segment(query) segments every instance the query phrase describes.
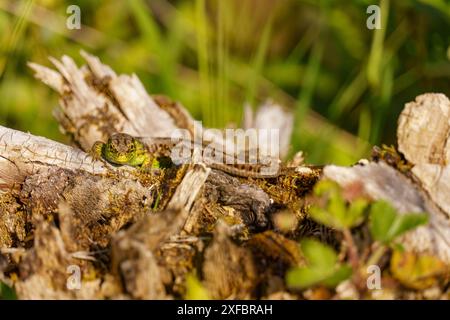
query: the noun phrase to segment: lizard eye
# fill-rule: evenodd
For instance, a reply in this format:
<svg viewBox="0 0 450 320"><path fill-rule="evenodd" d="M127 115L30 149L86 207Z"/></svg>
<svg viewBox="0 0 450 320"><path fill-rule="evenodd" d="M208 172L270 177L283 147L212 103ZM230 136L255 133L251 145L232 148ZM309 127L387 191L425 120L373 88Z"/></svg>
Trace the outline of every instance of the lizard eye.
<svg viewBox="0 0 450 320"><path fill-rule="evenodd" d="M112 151L113 151L117 148L115 148L115 144L113 139L109 138L106 144L106 145L108 148L109 149Z"/></svg>
<svg viewBox="0 0 450 320"><path fill-rule="evenodd" d="M128 146L129 150L129 152L133 152L137 149L136 148L134 143L130 143Z"/></svg>

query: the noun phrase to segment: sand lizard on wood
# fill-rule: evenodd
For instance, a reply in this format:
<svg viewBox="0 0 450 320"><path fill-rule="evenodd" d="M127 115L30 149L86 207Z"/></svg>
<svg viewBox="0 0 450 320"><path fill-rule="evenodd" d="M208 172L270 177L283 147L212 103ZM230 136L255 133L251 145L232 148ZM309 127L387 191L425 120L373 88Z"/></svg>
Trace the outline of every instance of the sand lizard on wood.
<svg viewBox="0 0 450 320"><path fill-rule="evenodd" d="M101 158L115 165L128 165L145 169L160 168L163 161L170 158L177 165L177 161L173 157L173 151L175 147L180 146L186 151L186 146L189 152L184 159L188 164L191 159L193 147L201 147L202 157L204 163L210 167L233 175L242 177L263 178L277 177L290 171L295 172L295 168L290 168L282 167L276 162L276 167L272 168L273 163L264 163L260 162L244 163L238 161L240 157L224 152L221 148L217 148L211 143L207 144L203 143L200 145L192 142L193 141L174 138L139 138L123 133L117 133L110 136L106 143L98 141L92 146L92 152L95 158L99 159ZM249 157L247 150L243 156L244 160ZM216 161L219 154L223 162Z"/></svg>

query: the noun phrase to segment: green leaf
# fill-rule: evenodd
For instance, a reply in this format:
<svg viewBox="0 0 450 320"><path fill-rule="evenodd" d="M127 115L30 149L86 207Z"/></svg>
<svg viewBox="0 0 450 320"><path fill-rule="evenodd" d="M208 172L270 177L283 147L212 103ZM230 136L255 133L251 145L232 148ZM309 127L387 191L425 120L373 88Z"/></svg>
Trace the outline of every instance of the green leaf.
<svg viewBox="0 0 450 320"><path fill-rule="evenodd" d="M316 206L311 207L309 211L312 218L316 221L327 226L341 230L342 230L354 227L360 224L364 218L364 212L368 204L367 200L360 198L355 200L347 207L346 202L341 194L341 189L335 182L324 180L319 182L315 190L315 194L321 197L329 198L325 208L321 208Z"/></svg>
<svg viewBox="0 0 450 320"><path fill-rule="evenodd" d="M340 266L333 272L331 276L322 281L322 284L328 287L335 287L340 283L350 277L352 273L352 267L346 264L341 266Z"/></svg>
<svg viewBox="0 0 450 320"><path fill-rule="evenodd" d="M310 217L317 222L324 225L330 227L335 228L338 224L336 220L328 211L328 210L321 208L317 206L312 206L309 210Z"/></svg>
<svg viewBox="0 0 450 320"><path fill-rule="evenodd" d="M314 194L318 196L324 196L332 192L335 192L339 190L339 185L335 182L331 180L322 180L318 182L314 188Z"/></svg>
<svg viewBox="0 0 450 320"><path fill-rule="evenodd" d="M286 282L289 287L300 289L304 289L316 285L321 284L330 287L334 287L342 281L349 277L353 270L347 265L339 265L337 255L332 248L315 240L303 240L301 243L301 247L304 255L308 261L308 266L304 267L297 267L289 270L286 275Z"/></svg>
<svg viewBox="0 0 450 320"><path fill-rule="evenodd" d="M336 263L338 258L337 255L332 248L316 240L308 239L304 239L306 240L301 241L301 247L302 251L308 262L308 265L312 267L322 269L326 269L333 268Z"/></svg>
<svg viewBox="0 0 450 320"><path fill-rule="evenodd" d="M0 282L0 300L17 300L17 297L15 292L13 288L10 287L1 281Z"/></svg>
<svg viewBox="0 0 450 320"><path fill-rule="evenodd" d="M319 283L324 280L329 276L329 272L321 270L319 270L312 268L305 267L301 268L294 268L288 271L286 275L286 282L289 287L293 288L304 289L310 287Z"/></svg>
<svg viewBox="0 0 450 320"><path fill-rule="evenodd" d="M362 223L364 219L364 212L368 205L368 201L362 198L353 201L350 205L347 211L346 222L346 226L350 228L358 225Z"/></svg>
<svg viewBox="0 0 450 320"><path fill-rule="evenodd" d="M327 210L330 215L332 215L332 217L335 225L330 227L335 227L339 229L343 229L345 225L345 218L347 210L345 202L343 198L338 190L333 190L335 191L331 193L329 201Z"/></svg>
<svg viewBox="0 0 450 320"><path fill-rule="evenodd" d="M388 203L384 201L378 201L372 205L370 215L370 231L375 240L377 240L385 244L387 244L400 235L415 228L420 225L428 223L428 215L425 213L417 213L397 214L395 209Z"/></svg>
<svg viewBox="0 0 450 320"><path fill-rule="evenodd" d="M370 229L371 233L375 240L382 242L386 242L390 227L393 223L396 217L396 213L394 208L388 203L384 201L378 201L371 205L370 220Z"/></svg>
<svg viewBox="0 0 450 320"><path fill-rule="evenodd" d="M391 240L398 236L419 226L428 223L428 215L425 213L409 213L402 215L398 215L396 219L393 223L390 230L388 235Z"/></svg>

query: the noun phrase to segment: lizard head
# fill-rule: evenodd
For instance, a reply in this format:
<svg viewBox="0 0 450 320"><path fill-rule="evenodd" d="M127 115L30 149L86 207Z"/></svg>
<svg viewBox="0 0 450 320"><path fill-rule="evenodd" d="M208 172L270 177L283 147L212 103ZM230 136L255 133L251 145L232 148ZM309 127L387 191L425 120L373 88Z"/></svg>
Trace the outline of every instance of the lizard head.
<svg viewBox="0 0 450 320"><path fill-rule="evenodd" d="M137 154L137 150L140 149L140 142L136 139L128 134L122 133L116 133L109 137L108 142L104 145L103 154L107 161L112 163L121 165L130 164L136 159Z"/></svg>

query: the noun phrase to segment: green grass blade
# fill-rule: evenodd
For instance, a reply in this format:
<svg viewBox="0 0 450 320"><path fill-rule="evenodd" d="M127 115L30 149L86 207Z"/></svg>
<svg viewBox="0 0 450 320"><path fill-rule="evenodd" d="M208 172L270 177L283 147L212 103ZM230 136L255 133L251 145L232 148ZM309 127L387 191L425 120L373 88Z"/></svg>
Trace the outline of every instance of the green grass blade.
<svg viewBox="0 0 450 320"><path fill-rule="evenodd" d="M309 59L305 74L304 75L304 83L299 96L296 106L296 120L295 118L297 124L296 128L299 128L301 123L309 109L310 108L317 82L319 76L323 53L323 43L320 41L315 43Z"/></svg>
<svg viewBox="0 0 450 320"><path fill-rule="evenodd" d="M249 84L247 88L246 101L248 103L253 107L255 102L256 94L256 90L258 87L260 77L262 73L262 67L263 67L268 49L271 36L273 21L273 15L271 15L264 28L262 34L256 53L255 57L252 64L252 69L251 76L249 80Z"/></svg>
<svg viewBox="0 0 450 320"><path fill-rule="evenodd" d="M211 105L211 99L210 66L208 32L208 25L205 4L205 0L196 0L196 20L197 42L197 53L198 69L200 81L201 105L203 119L207 125L214 126L213 113Z"/></svg>
<svg viewBox="0 0 450 320"><path fill-rule="evenodd" d="M367 78L369 83L372 87L377 88L380 86L380 82L382 78L383 69L382 66L382 60L384 53L384 41L389 11L389 0L380 0L380 9L381 29L375 29L370 53L367 66Z"/></svg>

